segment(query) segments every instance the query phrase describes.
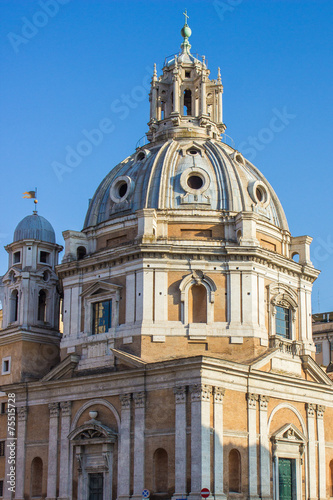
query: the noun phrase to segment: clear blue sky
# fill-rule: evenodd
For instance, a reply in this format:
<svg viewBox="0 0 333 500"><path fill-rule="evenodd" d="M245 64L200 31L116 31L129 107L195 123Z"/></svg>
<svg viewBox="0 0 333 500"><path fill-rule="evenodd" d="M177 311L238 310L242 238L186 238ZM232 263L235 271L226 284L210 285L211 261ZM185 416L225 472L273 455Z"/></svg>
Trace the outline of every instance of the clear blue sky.
<svg viewBox="0 0 333 500"><path fill-rule="evenodd" d="M0 55L1 59L0 80L0 152L1 180L0 275L7 270L7 253L2 247L11 242L14 229L18 222L33 209L31 200L22 200L22 192L38 187L39 213L47 218L55 228L58 242L62 244L62 230L82 228L88 202L103 177L120 161L134 152L137 142L146 132L149 112L148 93L145 88L155 61L160 72L165 56L178 52L181 41L180 30L184 21L183 10L188 9L192 51L206 55L213 79L220 65L224 90L224 120L235 145L264 173L275 189L284 207L292 235L309 235L313 237L312 261L322 272L314 287L313 312L333 310L332 139L332 53L333 1L233 0L164 1L130 0L0 0ZM95 142L73 169L65 163L67 151L77 148L88 132L99 127L103 119L108 119L107 133L95 138ZM279 130L272 128L272 119L279 113L283 115ZM67 166L63 173L59 164Z"/></svg>

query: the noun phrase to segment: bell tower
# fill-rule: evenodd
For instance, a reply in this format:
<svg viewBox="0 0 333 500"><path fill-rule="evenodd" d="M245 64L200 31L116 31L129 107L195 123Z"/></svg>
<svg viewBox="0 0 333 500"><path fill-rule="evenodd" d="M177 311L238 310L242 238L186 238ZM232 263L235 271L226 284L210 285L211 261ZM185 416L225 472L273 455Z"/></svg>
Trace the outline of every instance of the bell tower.
<svg viewBox="0 0 333 500"><path fill-rule="evenodd" d="M60 298L55 267L58 263L58 255L62 247L56 244L54 230L48 221L34 211L32 215L25 217L15 229L13 242L5 247L9 255L8 270L1 280L1 296L3 307L3 328L0 332L0 338L2 349L1 372L3 383L12 383L41 377L57 364L60 338L59 327L59 308Z"/></svg>
<svg viewBox="0 0 333 500"><path fill-rule="evenodd" d="M216 81L208 79L210 73L205 56L192 55L190 51L191 47L189 40L192 32L187 23L187 16L185 12L185 24L181 31L183 39L180 53L165 59L162 75L158 78L155 63L150 95L150 115L148 139L152 142L174 138L188 136L199 138L211 138L216 139L225 131L226 127L223 123L223 114L222 99L223 87L219 67Z"/></svg>

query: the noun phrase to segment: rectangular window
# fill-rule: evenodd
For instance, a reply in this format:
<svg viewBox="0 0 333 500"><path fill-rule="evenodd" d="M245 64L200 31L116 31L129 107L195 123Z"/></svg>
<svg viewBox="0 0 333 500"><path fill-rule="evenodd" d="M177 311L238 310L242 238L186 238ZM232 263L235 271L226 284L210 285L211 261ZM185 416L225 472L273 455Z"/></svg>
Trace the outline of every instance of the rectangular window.
<svg viewBox="0 0 333 500"><path fill-rule="evenodd" d="M318 354L322 352L322 344L315 344L316 346L316 354Z"/></svg>
<svg viewBox="0 0 333 500"><path fill-rule="evenodd" d="M13 254L13 263L15 264L20 263L21 259L21 253L22 252L18 251Z"/></svg>
<svg viewBox="0 0 333 500"><path fill-rule="evenodd" d="M6 414L7 412L7 403L5 402L1 402L0 407L0 413L2 414Z"/></svg>
<svg viewBox="0 0 333 500"><path fill-rule="evenodd" d="M11 357L7 357L2 359L2 375L11 373L10 372L11 366Z"/></svg>
<svg viewBox="0 0 333 500"><path fill-rule="evenodd" d="M44 251L40 251L40 263L46 263L48 264L50 260L50 256L49 252Z"/></svg>
<svg viewBox="0 0 333 500"><path fill-rule="evenodd" d="M5 441L0 441L0 456L5 456Z"/></svg>
<svg viewBox="0 0 333 500"><path fill-rule="evenodd" d="M112 300L105 300L107 301L98 302L93 304L93 329L92 334L98 334L107 332L111 327L112 305Z"/></svg>
<svg viewBox="0 0 333 500"><path fill-rule="evenodd" d="M3 497L3 487L4 481L2 480L0 480L0 497Z"/></svg>
<svg viewBox="0 0 333 500"><path fill-rule="evenodd" d="M280 306L276 306L276 334L281 336L287 339L290 339L290 313L289 309Z"/></svg>

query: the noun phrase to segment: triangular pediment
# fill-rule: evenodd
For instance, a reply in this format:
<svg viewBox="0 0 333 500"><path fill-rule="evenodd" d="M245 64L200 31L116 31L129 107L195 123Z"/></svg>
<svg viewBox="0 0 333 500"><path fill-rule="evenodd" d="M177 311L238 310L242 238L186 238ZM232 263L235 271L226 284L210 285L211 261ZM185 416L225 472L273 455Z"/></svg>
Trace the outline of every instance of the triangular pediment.
<svg viewBox="0 0 333 500"><path fill-rule="evenodd" d="M302 367L304 371L309 377L309 378L318 383L324 384L328 386L333 386L333 382L311 356L307 355L302 355L301 357L302 363Z"/></svg>
<svg viewBox="0 0 333 500"><path fill-rule="evenodd" d="M119 349L111 349L115 357L125 365L126 365L132 368L139 368L144 367L147 363L140 358L132 354L126 352Z"/></svg>
<svg viewBox="0 0 333 500"><path fill-rule="evenodd" d="M59 364L54 368L46 375L42 379L43 382L71 378L73 372L80 360L80 356L72 354L67 357Z"/></svg>
<svg viewBox="0 0 333 500"><path fill-rule="evenodd" d="M121 286L103 281L98 281L89 287L83 292L81 293L81 297L87 298L88 297L98 295L103 295L103 294L119 292L122 288Z"/></svg>
<svg viewBox="0 0 333 500"><path fill-rule="evenodd" d="M308 441L306 437L294 424L290 423L291 424L287 424L282 427L271 436L271 440L275 441L301 442L304 443Z"/></svg>

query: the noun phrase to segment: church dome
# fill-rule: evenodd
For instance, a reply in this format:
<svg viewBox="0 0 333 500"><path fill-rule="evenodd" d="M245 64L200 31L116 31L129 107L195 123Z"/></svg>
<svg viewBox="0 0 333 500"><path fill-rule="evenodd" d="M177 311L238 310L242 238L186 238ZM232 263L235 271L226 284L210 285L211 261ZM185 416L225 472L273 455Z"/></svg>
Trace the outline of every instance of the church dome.
<svg viewBox="0 0 333 500"><path fill-rule="evenodd" d="M166 59L162 74L158 77L155 64L151 85L149 130L147 134L148 144L140 148L110 171L98 188L89 206L85 221L84 228L93 227L118 215L127 215L142 209L168 210L175 211L180 215L189 210L202 215L214 211L221 212L225 215L235 216L241 212L254 212L259 219L288 232L288 226L283 209L274 191L261 172L238 151L221 141L220 137L226 129L223 119L222 95L223 91L220 68L215 79L211 80L205 56L200 61L191 54L188 38L192 33L186 22L182 32L183 40L180 53Z"/></svg>
<svg viewBox="0 0 333 500"><path fill-rule="evenodd" d="M27 216L19 222L14 232L14 242L26 239L33 239L46 242L52 243L56 243L55 234L54 230L50 222L35 212L31 215Z"/></svg>
<svg viewBox="0 0 333 500"><path fill-rule="evenodd" d="M284 230L288 230L288 225L280 201L272 188L260 171L237 151L226 144L216 140L193 140L184 138L157 144L150 144L142 148L112 169L99 186L90 204L84 226L86 228L106 221L116 214L124 214L146 208L152 208L158 210L182 210L187 209L223 211L232 214L243 212L256 212L260 218Z"/></svg>

